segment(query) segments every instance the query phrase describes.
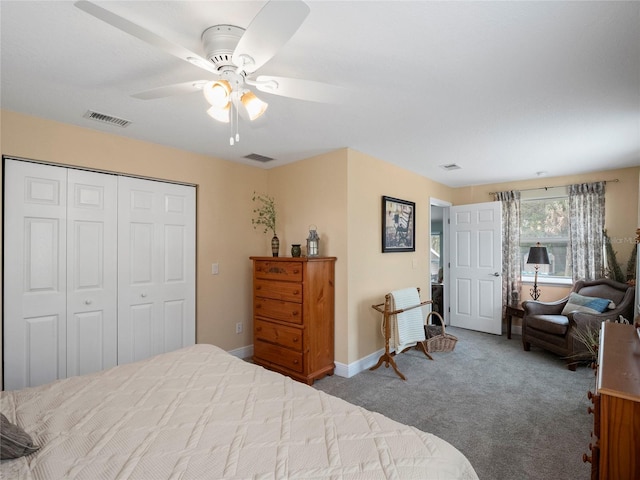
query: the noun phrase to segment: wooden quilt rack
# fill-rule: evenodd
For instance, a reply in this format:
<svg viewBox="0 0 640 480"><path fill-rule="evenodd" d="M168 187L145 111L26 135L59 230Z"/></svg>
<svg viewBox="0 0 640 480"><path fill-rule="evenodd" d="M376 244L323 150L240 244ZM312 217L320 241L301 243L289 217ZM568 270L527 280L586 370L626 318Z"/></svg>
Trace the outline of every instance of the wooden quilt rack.
<svg viewBox="0 0 640 480"><path fill-rule="evenodd" d="M385 341L385 351L378 361L376 365L369 369L374 370L381 366L384 361L386 369L391 365L395 372L403 380L407 379L399 370L393 358L397 352L390 353L389 343L391 334L390 317L394 315L433 303L430 299L413 306L402 309L391 310L391 295L390 293L385 296L385 302L381 304L372 305L372 308L383 314L383 321ZM429 359L433 360L433 358L427 351L424 342L417 342L416 348L422 351ZM409 347L399 353L403 353L413 347ZM420 288L417 288L418 296L420 293Z"/></svg>

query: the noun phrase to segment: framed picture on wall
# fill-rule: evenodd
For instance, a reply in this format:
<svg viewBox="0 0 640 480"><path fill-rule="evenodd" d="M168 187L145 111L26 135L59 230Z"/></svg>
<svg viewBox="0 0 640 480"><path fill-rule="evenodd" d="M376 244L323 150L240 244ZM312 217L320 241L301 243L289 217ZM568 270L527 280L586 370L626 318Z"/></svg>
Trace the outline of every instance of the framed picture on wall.
<svg viewBox="0 0 640 480"><path fill-rule="evenodd" d="M382 253L397 252L411 252L415 251L415 203L408 201L386 196L382 196Z"/></svg>

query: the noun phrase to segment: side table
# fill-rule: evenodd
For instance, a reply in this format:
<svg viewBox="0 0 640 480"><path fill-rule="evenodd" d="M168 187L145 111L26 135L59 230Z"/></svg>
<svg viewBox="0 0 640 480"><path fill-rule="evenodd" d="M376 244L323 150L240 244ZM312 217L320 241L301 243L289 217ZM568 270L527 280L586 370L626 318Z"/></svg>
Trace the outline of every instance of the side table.
<svg viewBox="0 0 640 480"><path fill-rule="evenodd" d="M524 317L524 311L521 305L506 305L505 314L507 325L507 338L511 340L512 319L513 317L522 318Z"/></svg>

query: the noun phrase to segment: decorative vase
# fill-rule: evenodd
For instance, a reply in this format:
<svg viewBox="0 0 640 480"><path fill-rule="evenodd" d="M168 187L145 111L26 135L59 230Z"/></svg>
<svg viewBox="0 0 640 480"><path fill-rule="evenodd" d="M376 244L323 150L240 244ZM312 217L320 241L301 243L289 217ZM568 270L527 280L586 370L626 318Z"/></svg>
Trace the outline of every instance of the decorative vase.
<svg viewBox="0 0 640 480"><path fill-rule="evenodd" d="M279 255L279 248L280 242L277 236L278 235L274 235L271 241L272 255L274 257L278 257Z"/></svg>
<svg viewBox="0 0 640 480"><path fill-rule="evenodd" d="M301 255L301 244L292 244L291 251L291 253L292 257L300 257Z"/></svg>

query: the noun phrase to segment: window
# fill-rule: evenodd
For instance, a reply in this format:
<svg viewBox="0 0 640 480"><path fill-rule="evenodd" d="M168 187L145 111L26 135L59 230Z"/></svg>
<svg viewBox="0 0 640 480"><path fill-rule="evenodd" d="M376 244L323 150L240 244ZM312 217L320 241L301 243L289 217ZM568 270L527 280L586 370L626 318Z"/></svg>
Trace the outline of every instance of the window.
<svg viewBox="0 0 640 480"><path fill-rule="evenodd" d="M526 264L529 248L539 242L546 247L549 255L550 265L539 265L538 278L552 281L571 280L571 257L569 249L569 206L568 195L565 188L545 190L544 197L540 197L540 190L536 191L537 198L525 191L521 199L520 224L520 247L522 264L521 265L523 279L534 276L535 271L534 264Z"/></svg>

